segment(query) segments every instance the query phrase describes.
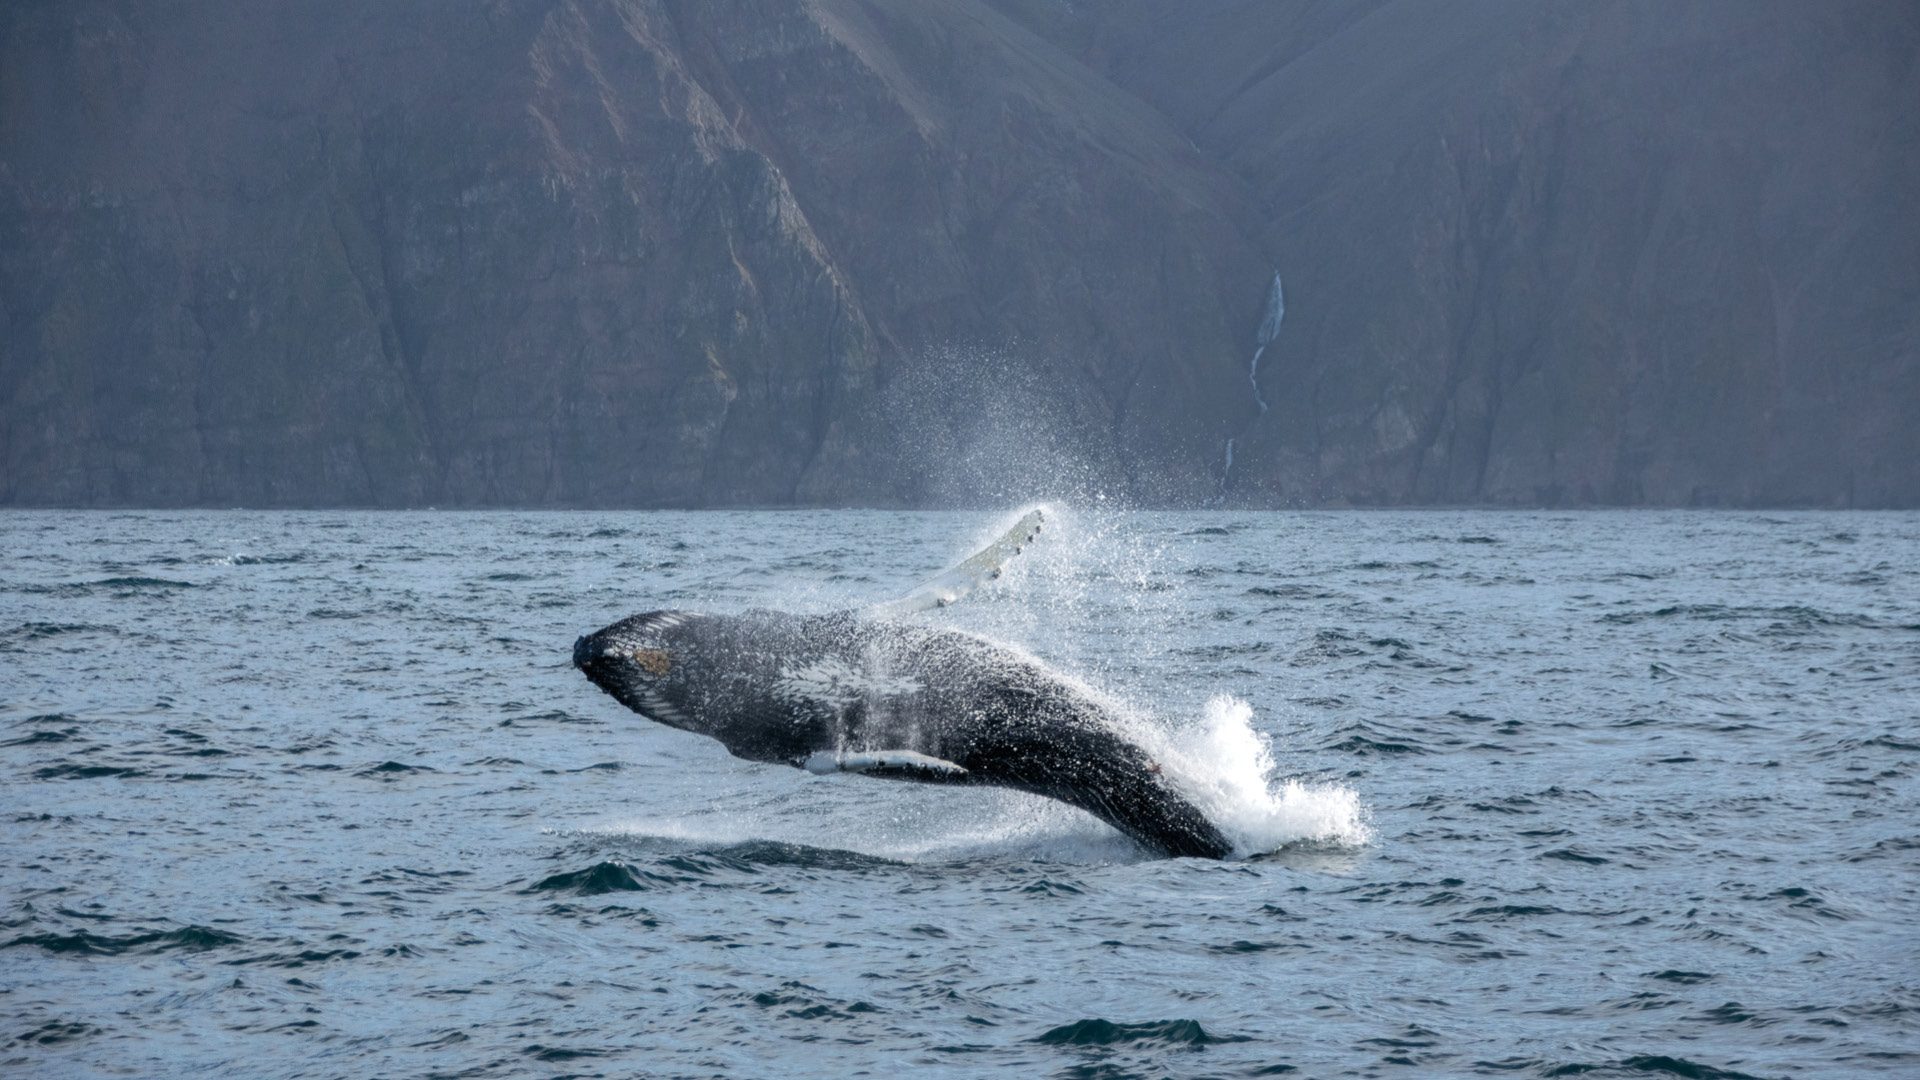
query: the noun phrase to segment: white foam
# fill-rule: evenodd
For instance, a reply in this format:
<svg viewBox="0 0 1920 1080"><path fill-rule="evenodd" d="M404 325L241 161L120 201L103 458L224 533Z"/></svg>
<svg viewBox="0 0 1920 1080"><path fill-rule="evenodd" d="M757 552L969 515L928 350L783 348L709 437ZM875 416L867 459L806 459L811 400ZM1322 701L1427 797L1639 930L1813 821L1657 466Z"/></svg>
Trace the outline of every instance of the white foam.
<svg viewBox="0 0 1920 1080"><path fill-rule="evenodd" d="M1291 778L1276 779L1271 740L1252 725L1253 711L1248 703L1226 694L1210 698L1199 720L1174 734L1164 749L1177 777L1243 856L1308 842L1358 848L1369 843L1373 835L1357 792L1345 785L1310 783Z"/></svg>
<svg viewBox="0 0 1920 1080"><path fill-rule="evenodd" d="M1019 578L1000 590L1013 603L962 605L941 616L948 625L963 622L1013 651L1043 663L1062 680L1101 702L1123 723L1128 735L1148 747L1245 857L1303 844L1356 849L1369 844L1373 835L1358 793L1348 786L1281 777L1272 740L1254 726L1251 705L1230 695L1217 695L1187 724L1166 724L1152 716L1165 711L1149 703L1161 693L1153 684L1126 686L1132 673L1114 668L1116 652L1098 637L1141 634L1145 628L1177 624L1186 612L1184 597L1164 539L1138 527L1132 516L1069 505L1046 506L1051 530L1028 557L1014 562ZM1047 657L1041 658L1016 643L1025 640L1048 642ZM1107 628L1086 635L1058 634L1060 626Z"/></svg>

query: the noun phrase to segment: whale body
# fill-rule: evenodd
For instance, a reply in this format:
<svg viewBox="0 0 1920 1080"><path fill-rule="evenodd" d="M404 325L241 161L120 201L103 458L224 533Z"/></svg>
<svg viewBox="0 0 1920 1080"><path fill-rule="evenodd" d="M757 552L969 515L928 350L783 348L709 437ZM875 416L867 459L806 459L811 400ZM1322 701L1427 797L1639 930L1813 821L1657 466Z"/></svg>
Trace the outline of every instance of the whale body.
<svg viewBox="0 0 1920 1080"><path fill-rule="evenodd" d="M1149 752L1128 737L1120 719L1094 696L1029 656L972 634L853 611L814 616L759 610L731 615L658 610L626 618L575 642L574 663L593 682L635 712L667 725L710 736L739 758L827 772L840 771L929 783L997 785L1049 797L1087 810L1150 849L1176 856L1224 858L1232 846L1200 810L1168 780Z"/></svg>

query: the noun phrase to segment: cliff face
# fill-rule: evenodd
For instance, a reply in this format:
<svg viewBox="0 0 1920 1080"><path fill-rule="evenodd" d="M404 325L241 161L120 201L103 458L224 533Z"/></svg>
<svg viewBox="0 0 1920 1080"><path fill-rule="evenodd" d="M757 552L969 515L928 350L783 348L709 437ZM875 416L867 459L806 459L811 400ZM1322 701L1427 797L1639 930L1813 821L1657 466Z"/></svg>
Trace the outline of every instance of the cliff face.
<svg viewBox="0 0 1920 1080"><path fill-rule="evenodd" d="M1333 303L1323 318L1303 320L1301 345L1274 374L1323 387L1333 402L1314 423L1274 432L1274 484L1320 457L1319 474L1391 497L1738 503L1903 503L1920 501L1920 302L1920 214L1911 192L1920 175L1920 124L1899 102L1920 100L1915 27L1878 39L1879 5L1725 5L1545 9L1536 16L1541 55L1489 57L1487 77L1507 90L1497 103L1465 93L1433 109L1433 135L1375 166L1445 178L1400 230L1366 235L1395 274L1378 287L1403 297L1388 316ZM1370 332L1391 334L1411 362L1369 381L1334 374ZM1398 437L1378 429L1352 467L1316 448L1370 414L1405 417ZM1273 222L1275 248L1312 254L1343 247L1323 221ZM1268 194L1270 206L1316 196L1326 189L1294 177ZM1355 196L1360 219L1397 199L1391 181ZM1366 282L1373 274L1349 258L1330 284ZM1319 335L1354 343L1309 360ZM1377 414L1360 399L1372 389L1387 403Z"/></svg>
<svg viewBox="0 0 1920 1080"><path fill-rule="evenodd" d="M1096 475L1204 485L1218 434L1239 419L1231 382L1237 328L1255 316L1265 264L1249 202L1151 110L1004 18L966 4L903 7L534 2L426 5L14 5L1 17L0 294L5 303L5 498L18 503L656 504L918 499L956 493L941 464L906 452L930 434L875 421L936 348L959 342L1042 369ZM964 381L946 379L947 404L957 415L984 407Z"/></svg>
<svg viewBox="0 0 1920 1080"><path fill-rule="evenodd" d="M1257 193L1267 246L1286 284L1286 317L1258 372L1269 409L1239 439L1232 493L1252 501L1915 505L1920 494L1920 111L1920 11L1860 2L1519 3L1497 0L1208 5L1193 19L1149 3L1088 13L1011 0L1006 5L1160 110Z"/></svg>
<svg viewBox="0 0 1920 1080"><path fill-rule="evenodd" d="M27 1L0 8L0 500L17 504L528 505L929 502L1099 487L1155 502L1523 502L1920 504L1920 142L1916 20L1897 5L1424 4L1054 5L1040 0L704 4L667 0L163 5ZM1285 317L1248 378L1275 268L1285 282Z"/></svg>

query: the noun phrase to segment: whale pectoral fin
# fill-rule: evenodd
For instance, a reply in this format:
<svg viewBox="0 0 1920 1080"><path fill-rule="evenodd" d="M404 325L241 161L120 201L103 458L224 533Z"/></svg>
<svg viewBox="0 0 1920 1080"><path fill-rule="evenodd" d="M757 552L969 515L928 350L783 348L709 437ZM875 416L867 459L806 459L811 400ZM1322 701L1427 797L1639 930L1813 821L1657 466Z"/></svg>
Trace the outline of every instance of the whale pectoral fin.
<svg viewBox="0 0 1920 1080"><path fill-rule="evenodd" d="M1034 509L1020 518L1011 528L986 547L956 566L936 576L900 598L867 608L866 615L876 618L897 617L934 608L945 607L963 598L981 584L1000 577L1006 563L1019 553L1039 535L1045 520L1043 510Z"/></svg>
<svg viewBox="0 0 1920 1080"><path fill-rule="evenodd" d="M818 751L808 757L801 766L819 776L835 772L851 772L878 777L926 782L955 782L964 780L969 774L965 768L950 761L908 750L888 750L844 753Z"/></svg>

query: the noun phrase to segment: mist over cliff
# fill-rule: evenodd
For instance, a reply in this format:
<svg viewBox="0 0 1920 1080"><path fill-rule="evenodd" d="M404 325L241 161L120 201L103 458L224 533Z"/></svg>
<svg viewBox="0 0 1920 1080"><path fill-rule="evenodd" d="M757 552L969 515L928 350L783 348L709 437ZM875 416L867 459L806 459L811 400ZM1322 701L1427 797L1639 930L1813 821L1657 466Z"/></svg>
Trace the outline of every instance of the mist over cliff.
<svg viewBox="0 0 1920 1080"><path fill-rule="evenodd" d="M18 505L933 505L1096 492L1144 503L1920 506L1920 8L1878 0L1174 2L927 0L701 4L676 0L182 3L20 0L0 6L0 502Z"/></svg>

